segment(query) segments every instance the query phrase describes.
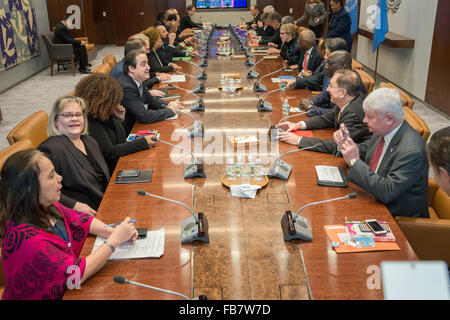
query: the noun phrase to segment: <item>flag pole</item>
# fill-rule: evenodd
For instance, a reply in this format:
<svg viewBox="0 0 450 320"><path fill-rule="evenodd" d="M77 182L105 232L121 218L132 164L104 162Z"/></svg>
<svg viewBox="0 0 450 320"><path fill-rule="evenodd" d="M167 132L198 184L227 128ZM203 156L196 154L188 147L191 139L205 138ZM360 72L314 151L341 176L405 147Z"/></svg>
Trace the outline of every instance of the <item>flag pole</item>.
<svg viewBox="0 0 450 320"><path fill-rule="evenodd" d="M376 51L376 61L375 65L374 78L375 85L376 87L377 75L378 62L379 52L379 46Z"/></svg>

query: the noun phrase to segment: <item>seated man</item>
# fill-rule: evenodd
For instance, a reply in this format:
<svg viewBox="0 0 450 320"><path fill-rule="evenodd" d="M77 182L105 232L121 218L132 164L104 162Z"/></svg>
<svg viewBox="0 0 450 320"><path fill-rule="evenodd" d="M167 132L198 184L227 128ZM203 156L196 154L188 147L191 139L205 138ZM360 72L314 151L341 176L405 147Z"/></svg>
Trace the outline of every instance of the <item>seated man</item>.
<svg viewBox="0 0 450 320"><path fill-rule="evenodd" d="M150 77L143 82L144 86L149 90L152 96L159 97L164 97L165 93L161 91L156 89L152 90L153 85L162 81L171 79L171 76L167 74L161 73L150 72ZM146 50L146 53L149 49L149 42L139 37L135 37L127 41L124 47L124 57L125 57L128 52L139 49ZM109 74L117 80L123 75L123 68L124 58L123 58L114 65Z"/></svg>
<svg viewBox="0 0 450 320"><path fill-rule="evenodd" d="M175 48L174 42L176 38L176 33L169 33L164 25L160 25L155 28L160 32L162 41L161 48L157 49L158 55L167 61L172 61L172 57L184 57L195 56L194 52L190 53L184 50L182 51Z"/></svg>
<svg viewBox="0 0 450 320"><path fill-rule="evenodd" d="M347 177L350 181L365 189L379 201L386 205L392 216L429 217L428 208L428 164L424 141L420 134L405 121L401 97L397 90L388 88L381 88L372 92L366 99L363 104L365 115L364 121L368 126L373 135L369 140L356 145L344 124L341 125L341 129L335 132L333 137L344 159L350 167Z"/></svg>
<svg viewBox="0 0 450 320"><path fill-rule="evenodd" d="M437 184L450 196L450 126L439 130L432 135L429 142L426 147L429 161L433 173L433 177Z"/></svg>
<svg viewBox="0 0 450 320"><path fill-rule="evenodd" d="M281 48L282 42L280 35L280 30L282 17L279 13L275 12L273 12L268 15L267 20L267 21L274 31L273 35L270 37L262 37L260 41L259 42L260 45L268 45L269 47L273 47L279 49Z"/></svg>
<svg viewBox="0 0 450 320"><path fill-rule="evenodd" d="M148 91L144 89L143 81L148 79L150 68L148 64L147 56L145 50L134 50L126 54L123 67L124 74L118 79L123 91L123 97L121 103L126 109L125 119L123 123L127 136L130 133L136 120L142 123L152 123L164 120L173 116L184 107L177 101L168 103L158 98L153 97Z"/></svg>
<svg viewBox="0 0 450 320"><path fill-rule="evenodd" d="M315 35L313 31L308 29L301 32L299 36L299 42L301 50L301 54L299 68L299 77L305 77L309 75L312 75L312 71L316 70L321 65L323 61L323 57L319 53L318 47L316 43L316 39Z"/></svg>
<svg viewBox="0 0 450 320"><path fill-rule="evenodd" d="M191 28L202 28L203 26L202 24L193 22L192 19L194 15L196 10L195 6L191 5L188 5L184 14L181 16L180 21L180 32L186 29Z"/></svg>
<svg viewBox="0 0 450 320"><path fill-rule="evenodd" d="M360 92L360 79L359 74L352 70L338 70L334 74L327 89L331 96L331 100L335 105L334 110L324 115L315 116L303 121L296 123L288 122L290 121L280 123L279 128L287 131L279 134L280 141L286 142L290 144L297 144L300 149L318 144L320 145L309 150L337 154L337 147L333 140L328 140L309 137L299 137L290 131L300 130L328 128L340 129L341 124L345 124L348 129L351 138L358 143L363 142L371 137L368 127L363 121L365 115L362 107L365 95Z"/></svg>
<svg viewBox="0 0 450 320"><path fill-rule="evenodd" d="M72 14L65 14L61 22L56 25L54 33L54 44L72 44L74 53L79 60L79 69L80 73L84 74L88 74L92 72L88 68L89 64L88 59L86 48L86 42L74 39L67 26L68 24L68 19Z"/></svg>
<svg viewBox="0 0 450 320"><path fill-rule="evenodd" d="M352 70L352 56L346 51L340 50L334 52L329 55L326 61L324 69L325 69L325 74L323 90L320 94L310 99L302 99L299 104L300 107L305 110L308 111L307 115L310 116L325 114L331 111L334 107L333 103L330 100L330 95L327 89L329 82L333 75L336 70L343 69ZM360 79L360 91L365 94L367 94L364 84Z"/></svg>

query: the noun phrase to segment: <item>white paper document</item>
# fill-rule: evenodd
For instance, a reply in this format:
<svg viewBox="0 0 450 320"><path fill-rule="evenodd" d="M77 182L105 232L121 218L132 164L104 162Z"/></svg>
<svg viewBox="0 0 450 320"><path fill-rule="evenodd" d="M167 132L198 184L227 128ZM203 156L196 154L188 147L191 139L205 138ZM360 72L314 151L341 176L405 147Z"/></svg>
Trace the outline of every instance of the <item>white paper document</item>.
<svg viewBox="0 0 450 320"><path fill-rule="evenodd" d="M255 136L236 136L234 137L235 143L246 143L257 142L259 141L257 137Z"/></svg>
<svg viewBox="0 0 450 320"><path fill-rule="evenodd" d="M329 166L319 165L315 167L318 178L319 181L328 182L334 182L343 183L342 177L338 168L339 167L333 166Z"/></svg>
<svg viewBox="0 0 450 320"><path fill-rule="evenodd" d="M164 228L154 231L147 231L147 237L142 239L137 239L134 245L130 241L123 243L117 247L108 260L136 259L141 258L157 258L161 257L164 253L165 233L165 229ZM92 252L94 252L97 248L101 246L106 239L98 236L95 242Z"/></svg>
<svg viewBox="0 0 450 320"><path fill-rule="evenodd" d="M162 83L179 82L186 82L186 78L185 75L171 75L171 79L169 80L162 81Z"/></svg>

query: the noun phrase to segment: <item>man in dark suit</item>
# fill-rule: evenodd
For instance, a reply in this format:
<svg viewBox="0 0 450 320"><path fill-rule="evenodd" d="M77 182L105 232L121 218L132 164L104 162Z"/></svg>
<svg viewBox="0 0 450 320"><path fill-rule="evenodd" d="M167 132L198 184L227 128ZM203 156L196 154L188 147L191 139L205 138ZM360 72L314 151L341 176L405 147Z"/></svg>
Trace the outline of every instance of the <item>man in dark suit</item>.
<svg viewBox="0 0 450 320"><path fill-rule="evenodd" d="M317 69L323 62L323 58L320 54L316 42L316 37L313 31L308 29L301 32L299 36L300 47L301 49L301 54L299 66L299 75L303 76L303 74L310 74L306 71L313 71Z"/></svg>
<svg viewBox="0 0 450 320"><path fill-rule="evenodd" d="M79 63L79 69L80 73L84 74L88 74L92 72L88 68L89 65L88 60L87 52L85 47L86 43L82 41L74 39L67 26L68 24L68 19L71 15L67 14L63 17L62 21L57 24L54 31L54 44L72 44L75 56L78 57Z"/></svg>
<svg viewBox="0 0 450 320"><path fill-rule="evenodd" d="M253 20L248 22L246 22L246 28L249 29L253 29L257 28L257 24L261 17L262 13L256 5L251 5L250 8L250 13L253 17Z"/></svg>
<svg viewBox="0 0 450 320"><path fill-rule="evenodd" d="M150 69L145 51L141 50L134 50L126 54L123 67L124 74L118 79L123 91L123 98L121 103L126 109L125 119L123 123L127 135L130 133L136 120L142 123L152 123L164 120L173 116L184 107L177 101L168 103L162 100L154 97L148 92L143 83L149 76Z"/></svg>
<svg viewBox="0 0 450 320"><path fill-rule="evenodd" d="M270 26L274 29L274 34L270 37L262 37L262 38L259 42L259 44L264 45L268 45L269 47L273 47L279 49L281 48L282 42L280 35L280 29L281 25L282 17L279 13L275 12L273 12L268 15L267 20L268 21Z"/></svg>
<svg viewBox="0 0 450 320"><path fill-rule="evenodd" d="M184 29L193 28L201 28L204 26L201 24L193 22L191 18L194 16L196 9L193 5L187 5L185 13L181 16L180 21L179 33L180 31L181 33Z"/></svg>
<svg viewBox="0 0 450 320"><path fill-rule="evenodd" d="M312 129L333 128L337 131L343 123L347 127L351 138L358 143L363 142L372 136L367 126L363 121L365 115L362 106L366 96L360 92L360 80L358 75L355 71L342 69L335 72L327 89L331 96L331 100L335 105L333 111L323 115L313 117L297 123L293 123L288 121L280 123L279 127L284 130L288 131L280 133L279 137L281 141L291 144L296 144L301 148L312 146L320 143L317 147L312 148L311 150L320 152L337 154L337 146L333 140L328 140L309 137L299 137L290 131Z"/></svg>
<svg viewBox="0 0 450 320"><path fill-rule="evenodd" d="M404 119L401 97L397 90L388 88L381 88L372 92L365 100L363 106L365 113L364 121L368 126L373 135L370 139L357 145L350 136L346 127L342 125L341 129L334 133L334 139L344 159L350 167L347 177L350 181L360 186L370 193L379 201L385 203L392 216L429 217L428 208L428 173L429 167L425 147L425 142L418 132L407 123Z"/></svg>

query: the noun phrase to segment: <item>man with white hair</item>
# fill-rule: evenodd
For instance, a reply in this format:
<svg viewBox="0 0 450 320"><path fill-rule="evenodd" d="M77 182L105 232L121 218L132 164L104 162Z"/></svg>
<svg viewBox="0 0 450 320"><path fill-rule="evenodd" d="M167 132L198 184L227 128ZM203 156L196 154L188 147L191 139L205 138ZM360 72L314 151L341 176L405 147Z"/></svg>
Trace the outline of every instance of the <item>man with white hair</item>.
<svg viewBox="0 0 450 320"><path fill-rule="evenodd" d="M428 208L428 171L429 167L425 147L425 142L415 129L410 126L404 119L403 108L400 95L396 89L381 88L372 92L363 103L365 114L364 122L373 134L372 138L360 144L355 144L344 124L340 129L334 133L333 137L350 169L347 178L351 181L363 188L370 193L378 200L386 205L392 216L429 217Z"/></svg>

